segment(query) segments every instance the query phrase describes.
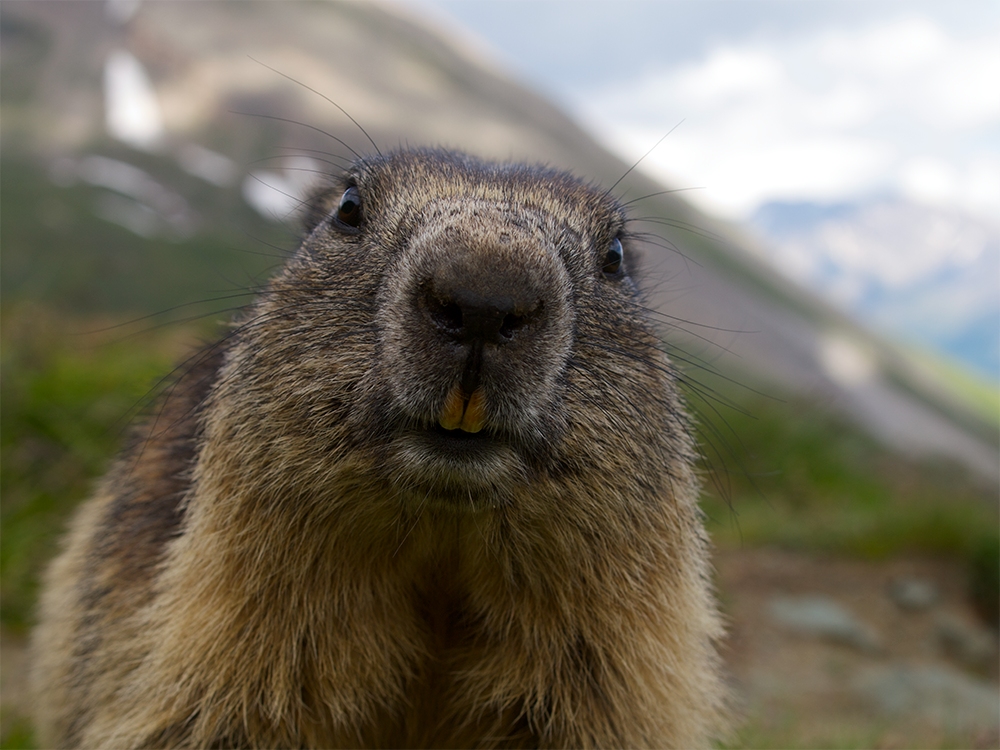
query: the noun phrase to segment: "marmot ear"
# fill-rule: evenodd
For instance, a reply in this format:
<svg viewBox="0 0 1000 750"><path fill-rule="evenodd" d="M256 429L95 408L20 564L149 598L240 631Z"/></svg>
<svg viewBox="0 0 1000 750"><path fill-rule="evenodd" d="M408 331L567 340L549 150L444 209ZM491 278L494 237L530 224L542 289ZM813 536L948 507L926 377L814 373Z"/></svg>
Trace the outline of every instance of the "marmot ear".
<svg viewBox="0 0 1000 750"><path fill-rule="evenodd" d="M304 200L304 211L302 217L303 231L304 235L309 235L338 205L343 191L343 187L329 185L317 187Z"/></svg>

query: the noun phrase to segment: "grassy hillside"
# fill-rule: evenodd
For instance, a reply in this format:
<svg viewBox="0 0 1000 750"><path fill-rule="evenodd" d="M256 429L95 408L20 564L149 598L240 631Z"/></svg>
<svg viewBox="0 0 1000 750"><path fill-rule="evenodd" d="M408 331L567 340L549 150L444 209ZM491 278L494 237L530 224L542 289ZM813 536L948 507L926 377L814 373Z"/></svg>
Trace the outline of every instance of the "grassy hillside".
<svg viewBox="0 0 1000 750"><path fill-rule="evenodd" d="M186 191L189 202L198 205L205 224L189 237L140 236L119 225L100 217L95 209L110 193L84 184L59 187L50 182L39 162L5 154L0 163L0 199L4 220L0 228L0 291L7 304L31 300L73 314L125 313L138 315L162 311L184 302L224 298L260 284L276 264L282 263L284 249L294 244L294 230L261 221L243 203L226 204L226 194L202 189L193 178L176 175L175 184ZM244 304L248 296L219 300L218 309Z"/></svg>

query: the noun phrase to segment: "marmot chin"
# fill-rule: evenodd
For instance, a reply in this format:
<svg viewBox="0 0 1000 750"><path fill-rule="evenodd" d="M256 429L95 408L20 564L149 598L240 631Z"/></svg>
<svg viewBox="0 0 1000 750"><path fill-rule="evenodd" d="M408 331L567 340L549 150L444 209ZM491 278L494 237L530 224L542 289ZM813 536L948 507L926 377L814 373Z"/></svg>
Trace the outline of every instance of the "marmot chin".
<svg viewBox="0 0 1000 750"><path fill-rule="evenodd" d="M310 202L302 246L222 341L206 350L162 399L157 416L139 429L74 523L64 551L50 568L33 645L39 738L43 746L258 748L305 747L705 747L720 725L724 695L714 645L721 631L710 585L706 540L697 506L696 451L673 371L632 280L634 246L623 207L607 193L557 170L488 163L447 151L406 150L359 160Z"/></svg>

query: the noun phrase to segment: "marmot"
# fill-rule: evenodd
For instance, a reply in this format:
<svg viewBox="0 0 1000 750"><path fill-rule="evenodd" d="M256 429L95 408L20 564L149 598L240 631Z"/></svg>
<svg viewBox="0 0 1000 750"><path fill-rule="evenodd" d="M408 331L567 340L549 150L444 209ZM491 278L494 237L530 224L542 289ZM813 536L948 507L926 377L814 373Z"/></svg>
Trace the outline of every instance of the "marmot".
<svg viewBox="0 0 1000 750"><path fill-rule="evenodd" d="M39 737L43 745L100 748L177 747L705 747L719 725L724 695L714 648L721 629L711 589L690 426L668 361L630 273L635 249L620 202L575 177L546 168L488 163L444 150L405 150L361 159L310 202L302 246L223 340L205 352L163 399L158 415L139 430L75 521L66 548L48 572L34 644Z"/></svg>

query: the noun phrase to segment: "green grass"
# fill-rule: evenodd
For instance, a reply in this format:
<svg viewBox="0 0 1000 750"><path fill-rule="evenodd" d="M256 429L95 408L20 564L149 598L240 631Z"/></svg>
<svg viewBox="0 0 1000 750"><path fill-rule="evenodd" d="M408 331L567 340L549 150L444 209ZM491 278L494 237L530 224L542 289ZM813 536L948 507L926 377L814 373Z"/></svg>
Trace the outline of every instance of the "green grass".
<svg viewBox="0 0 1000 750"><path fill-rule="evenodd" d="M0 734L0 750L32 750L37 747L31 721L24 716L11 714L4 710L0 710L0 724L3 728Z"/></svg>
<svg viewBox="0 0 1000 750"><path fill-rule="evenodd" d="M705 506L717 536L726 541L754 545L772 543L876 557L911 551L970 554L984 536L995 537L998 514L995 491L978 484L958 468L944 463L907 461L889 452L855 427L805 402L780 402L752 396L739 406L741 411L720 407L721 416L701 414L700 419L716 448L725 439L730 447L720 447L718 453L731 452L711 468L710 491Z"/></svg>
<svg viewBox="0 0 1000 750"><path fill-rule="evenodd" d="M859 429L805 401L781 401L729 386L717 386L731 406L692 398L707 456L705 508L710 532L718 545L725 547L774 545L786 548L877 559L900 554L938 555L960 559L969 568L969 586L984 616L996 622L1000 595L1000 518L996 488L979 482L956 466L934 461L915 462L894 454Z"/></svg>

